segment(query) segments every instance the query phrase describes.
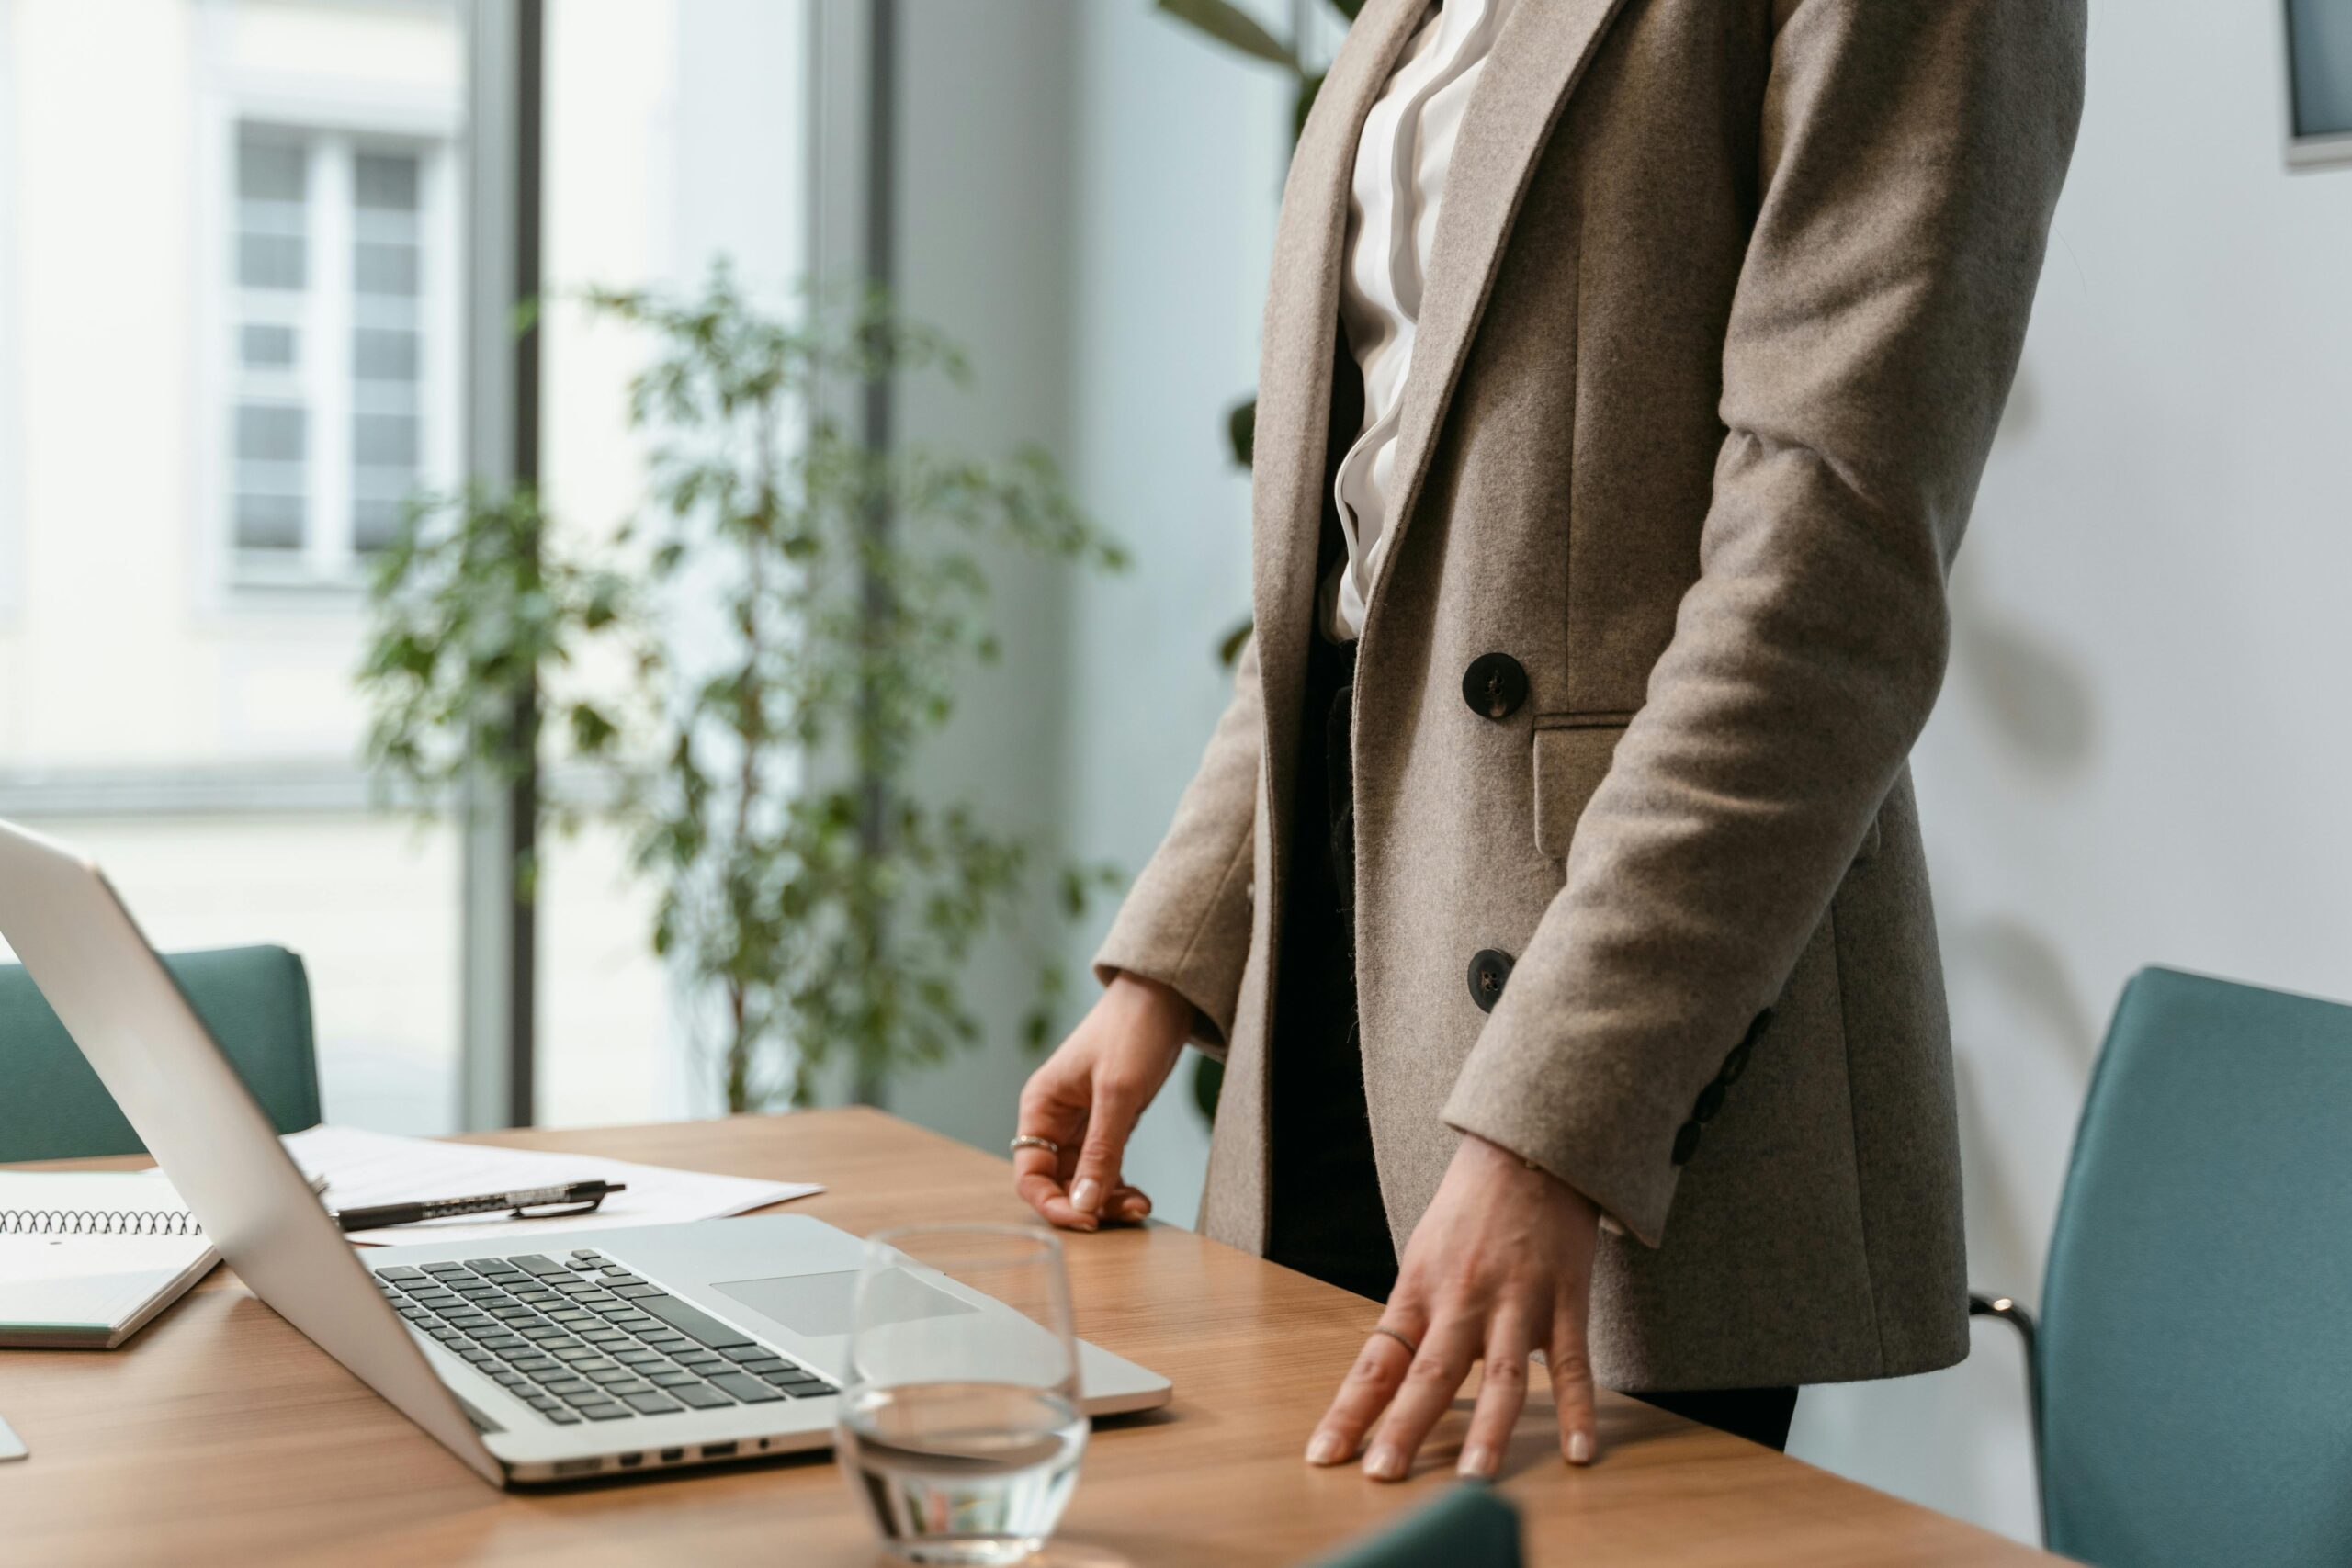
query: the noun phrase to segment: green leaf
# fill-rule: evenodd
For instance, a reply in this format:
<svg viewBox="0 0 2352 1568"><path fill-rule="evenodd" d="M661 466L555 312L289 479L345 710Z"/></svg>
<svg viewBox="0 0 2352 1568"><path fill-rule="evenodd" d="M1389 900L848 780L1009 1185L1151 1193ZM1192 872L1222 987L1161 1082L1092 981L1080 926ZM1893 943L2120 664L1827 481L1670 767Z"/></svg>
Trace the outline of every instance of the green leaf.
<svg viewBox="0 0 2352 1568"><path fill-rule="evenodd" d="M1292 49L1278 40L1252 17L1227 0L1156 0L1156 8L1233 50L1295 72L1301 68Z"/></svg>
<svg viewBox="0 0 2352 1568"><path fill-rule="evenodd" d="M1213 1057L1203 1055L1196 1058L1192 1083L1193 1103L1204 1122L1213 1123L1220 1098L1225 1071L1224 1065Z"/></svg>
<svg viewBox="0 0 2352 1568"><path fill-rule="evenodd" d="M1252 468L1254 453L1254 429L1258 400L1253 393L1250 398L1238 402L1227 412L1227 422L1229 446L1236 465L1245 470Z"/></svg>
<svg viewBox="0 0 2352 1568"><path fill-rule="evenodd" d="M1245 618L1227 633L1218 645L1217 659L1221 667L1230 669L1236 666L1253 630L1253 622L1249 618Z"/></svg>
<svg viewBox="0 0 2352 1568"><path fill-rule="evenodd" d="M1294 142L1303 133L1306 123L1325 80L1323 73L1301 76L1295 102L1292 129Z"/></svg>
<svg viewBox="0 0 2352 1568"><path fill-rule="evenodd" d="M1331 0L1333 6L1337 10L1351 23L1356 19L1360 13L1363 0Z"/></svg>

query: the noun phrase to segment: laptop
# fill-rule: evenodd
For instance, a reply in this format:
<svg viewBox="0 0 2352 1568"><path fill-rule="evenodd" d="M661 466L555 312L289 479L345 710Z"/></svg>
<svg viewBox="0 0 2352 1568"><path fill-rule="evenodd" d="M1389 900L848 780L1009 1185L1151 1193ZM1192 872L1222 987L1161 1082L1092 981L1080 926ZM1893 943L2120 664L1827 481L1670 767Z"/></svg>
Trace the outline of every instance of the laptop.
<svg viewBox="0 0 2352 1568"><path fill-rule="evenodd" d="M96 864L57 842L0 821L0 931L227 1261L258 1297L485 1479L506 1486L722 1462L830 1446L844 1372L852 1296L865 1246L846 1232L801 1215L564 1232L536 1245L523 1224L503 1244L463 1240L355 1250L280 1144L268 1122ZM1081 1405L1096 1416L1155 1408L1170 1399L1169 1381L1084 1341L1080 1344ZM892 1299L905 1318L1012 1312L942 1273L910 1268Z"/></svg>

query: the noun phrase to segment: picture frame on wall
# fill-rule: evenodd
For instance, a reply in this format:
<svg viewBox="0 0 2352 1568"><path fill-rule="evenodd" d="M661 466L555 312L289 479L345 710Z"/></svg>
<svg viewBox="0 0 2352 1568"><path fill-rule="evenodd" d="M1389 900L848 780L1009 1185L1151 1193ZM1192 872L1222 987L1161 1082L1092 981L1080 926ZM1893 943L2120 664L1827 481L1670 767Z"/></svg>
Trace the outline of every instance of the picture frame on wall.
<svg viewBox="0 0 2352 1568"><path fill-rule="evenodd" d="M2352 0L2285 0L2285 39L2288 119L2285 155L2290 168L2352 167Z"/></svg>

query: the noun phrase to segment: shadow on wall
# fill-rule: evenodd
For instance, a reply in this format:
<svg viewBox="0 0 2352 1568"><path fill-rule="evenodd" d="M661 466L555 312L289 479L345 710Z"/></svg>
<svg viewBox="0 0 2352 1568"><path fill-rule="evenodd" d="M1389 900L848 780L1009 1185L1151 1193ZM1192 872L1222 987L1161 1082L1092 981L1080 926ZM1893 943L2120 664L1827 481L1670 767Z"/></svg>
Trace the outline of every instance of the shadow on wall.
<svg viewBox="0 0 2352 1568"><path fill-rule="evenodd" d="M2018 1122L2016 1097L2029 1084L2069 1093L2067 1122L2086 1086L2098 1045L2098 1021L2068 976L2059 945L2017 911L1978 917L1948 929L1943 943L1950 989L1964 999L1963 1017L1998 1022L2003 1038L1956 1042L1955 1064L1972 1237L1980 1245L1979 1266L1997 1269L2010 1287L2039 1275L2041 1243L2050 1223L2032 1170L2020 1169L2002 1142ZM1990 783L2066 788L2086 778L2100 740L2091 684L2064 649L1999 604L1964 560L1949 585L1953 631L1949 694L1967 708L1990 751L1981 776ZM2041 409L2032 376L2019 371L1996 443L2009 446L2030 435Z"/></svg>
<svg viewBox="0 0 2352 1568"><path fill-rule="evenodd" d="M2039 1274L2043 1242L2052 1221L2033 1171L2018 1170L1999 1145L2004 1133L2015 1134L2015 1106L2005 1101L2029 1076L2017 1069L2030 1066L2032 1083L2064 1085L2070 1113L2086 1090L2098 1043L2098 1022L2067 976L2055 944L2015 917L2000 916L1962 926L1945 938L1950 986L1980 999L1977 1013L2017 1022L2020 1026L2001 1041L1956 1042L1954 1067L1962 1132L1966 1207L1979 1285L2014 1291ZM2019 1060L2018 1054L2038 1051L2051 1060Z"/></svg>
<svg viewBox="0 0 2352 1568"><path fill-rule="evenodd" d="M2031 774L2052 783L2079 777L2097 749L2095 711L2089 684L2058 649L1988 599L1975 574L1963 567L1954 571L1948 588L1953 635L1949 684L1956 696L1975 705L2002 746L2002 761L2014 761ZM2020 369L1995 441L1996 448L2026 438L2038 419L2039 402L2032 376Z"/></svg>

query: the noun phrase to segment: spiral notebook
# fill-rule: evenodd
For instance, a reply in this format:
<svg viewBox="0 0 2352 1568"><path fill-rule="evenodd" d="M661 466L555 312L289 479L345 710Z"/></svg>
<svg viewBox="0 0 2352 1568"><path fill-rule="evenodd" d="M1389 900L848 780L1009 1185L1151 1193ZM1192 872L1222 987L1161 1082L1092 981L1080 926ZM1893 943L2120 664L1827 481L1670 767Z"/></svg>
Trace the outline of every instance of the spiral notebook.
<svg viewBox="0 0 2352 1568"><path fill-rule="evenodd" d="M219 1258L166 1177L153 1170L132 1173L0 1172L0 1347L113 1348L125 1341L209 1270Z"/></svg>

